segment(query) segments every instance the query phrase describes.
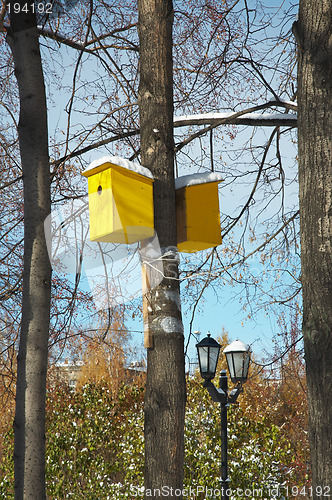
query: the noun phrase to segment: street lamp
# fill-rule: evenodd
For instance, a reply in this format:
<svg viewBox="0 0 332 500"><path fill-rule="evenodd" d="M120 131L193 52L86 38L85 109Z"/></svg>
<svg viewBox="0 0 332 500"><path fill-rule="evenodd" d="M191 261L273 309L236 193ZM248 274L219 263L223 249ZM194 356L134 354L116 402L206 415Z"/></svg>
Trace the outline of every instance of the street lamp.
<svg viewBox="0 0 332 500"><path fill-rule="evenodd" d="M221 345L212 338L208 332L207 336L196 345L201 375L204 380L203 387L206 387L213 401L220 403L221 413L221 444L222 448L221 467L221 500L228 500L229 496L228 482L227 443L227 409L229 405L235 403L242 389L242 384L247 381L250 359L250 347L238 340L227 346L224 350L232 382L238 384L232 391L228 392L228 382L226 370L221 370L219 382L219 389L217 389L211 381L215 376Z"/></svg>
<svg viewBox="0 0 332 500"><path fill-rule="evenodd" d="M206 380L212 380L215 376L219 355L219 353L221 346L215 339L211 338L210 333L208 333L206 338L205 338L196 345L198 352L198 356L200 371L202 378Z"/></svg>
<svg viewBox="0 0 332 500"><path fill-rule="evenodd" d="M248 375L249 366L250 360L250 350L248 346L240 340L236 340L226 347L223 352L225 354L229 371L231 380L234 383L238 383L242 384L246 382Z"/></svg>

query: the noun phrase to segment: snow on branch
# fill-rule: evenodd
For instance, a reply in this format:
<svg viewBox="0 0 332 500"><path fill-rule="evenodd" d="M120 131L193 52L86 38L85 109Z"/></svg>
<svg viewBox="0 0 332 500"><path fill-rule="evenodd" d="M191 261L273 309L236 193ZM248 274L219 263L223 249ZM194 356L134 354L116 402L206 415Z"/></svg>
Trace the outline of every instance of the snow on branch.
<svg viewBox="0 0 332 500"><path fill-rule="evenodd" d="M257 113L257 111L271 107L275 107L279 106L288 109L296 109L296 104L292 102L279 100L277 101L271 101L239 112L217 113L211 113L174 117L174 128L195 125L207 125L207 127L197 132L177 146L177 151L195 138L200 136L212 129L222 125L228 125L233 124L257 126L269 126L276 127L280 126L297 127L297 117L296 113L292 114L286 113ZM87 152L98 148L119 140L138 135L141 132L137 129L129 131L118 133L108 138L98 141L83 148L72 152L69 154L54 161L53 164L56 167L71 158L77 157Z"/></svg>
<svg viewBox="0 0 332 500"><path fill-rule="evenodd" d="M40 26L38 26L37 29L39 34L63 44L68 46L74 49L85 52L95 55L93 51L90 49L86 48L86 46L80 42L78 42L72 39L70 39L62 35L58 32L53 31Z"/></svg>
<svg viewBox="0 0 332 500"><path fill-rule="evenodd" d="M280 126L297 127L297 113L280 113L276 112L270 113L257 113L256 111L274 106L279 106L287 108L295 109L297 108L296 103L288 101L270 101L266 103L240 112L217 112L201 114L180 116L174 118L174 127L180 127L192 125L209 125L216 126L224 124L246 125L261 126Z"/></svg>
<svg viewBox="0 0 332 500"><path fill-rule="evenodd" d="M177 117L174 118L174 126L179 127L191 125L212 125L222 120L224 124L247 125L281 126L297 127L297 114L270 113L266 114L258 113L248 113L238 117L233 117L234 113L205 113L207 114L193 115L189 115Z"/></svg>

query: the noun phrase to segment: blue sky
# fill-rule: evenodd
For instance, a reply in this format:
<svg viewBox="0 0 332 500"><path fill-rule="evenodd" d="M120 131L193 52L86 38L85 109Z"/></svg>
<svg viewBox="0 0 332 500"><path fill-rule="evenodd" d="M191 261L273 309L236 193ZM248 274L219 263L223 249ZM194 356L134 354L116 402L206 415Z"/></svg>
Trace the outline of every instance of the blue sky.
<svg viewBox="0 0 332 500"><path fill-rule="evenodd" d="M224 285L220 287L220 297L217 303L214 293L210 291L206 292L201 308L197 311L192 329L201 331L202 338L209 330L213 336L218 336L224 327L232 340L238 338L252 345L258 356L264 355L265 348L271 352L273 347L272 340L277 331L276 317L261 310L256 313L254 319L246 319L247 314L243 310L237 293L241 295L240 287ZM50 126L50 135L53 136L55 127L65 129L67 114L62 111L69 95L64 92L54 91L58 82L49 82L48 89L55 103L50 106L49 122ZM248 194L248 188L239 184L235 190L231 184L220 187L220 204L222 209L227 205L227 211L230 213L243 203ZM70 86L72 82L73 65L69 62L72 56L77 57L71 49L61 47L64 63L59 70L59 83ZM143 341L143 329L142 318L137 318L133 321L128 319L127 324L129 329L133 331L133 342L140 346ZM297 184L288 186L285 192L286 200L286 206L293 207L297 202ZM238 143L233 143L234 151L250 138L252 131L249 127L240 131L238 138ZM186 339L189 332L189 325L191 318L191 312L185 300L182 307ZM290 142L288 148L282 150L288 153L290 158L284 158L286 168L293 169L294 147ZM84 161L88 162L105 155L107 151L100 149L84 156ZM98 65L90 62L91 78L98 74ZM197 149L190 152L199 159L193 162L194 167L199 163L200 153ZM195 356L194 339L190 343L189 357ZM261 144L265 144L269 133L261 131ZM269 208L272 213L280 201L275 200L275 207L272 203ZM81 179L82 184L87 187L86 179ZM231 171L231 159L226 167ZM82 115L81 120L88 120L87 116ZM77 120L77 116L73 115L73 121ZM188 173L181 170L181 175ZM273 6L279 2L273 2ZM216 163L216 169L220 166ZM266 283L267 289L270 284ZM91 116L90 121L95 118ZM268 219L268 212L265 217Z"/></svg>
<svg viewBox="0 0 332 500"><path fill-rule="evenodd" d="M220 296L217 300L215 293L209 289L204 295L199 308L195 314L192 326L192 332L201 331L200 339L204 338L209 331L214 338L222 334L223 329L227 331L231 341L239 339L251 346L257 359L261 359L266 358L266 351L272 353L273 351L273 342L272 340L278 329L275 316L271 314L267 314L264 310L257 312L252 319L247 319L247 313L242 310L242 306L234 295L241 290L239 287L229 287L225 286L220 292ZM143 322L141 317L136 317L135 320L128 320L126 323L129 329L133 331L133 344L143 347ZM192 308L188 308L186 304L182 304L182 309L185 339L185 345L187 345L190 331L190 323L192 319ZM188 351L189 358L193 359L196 355L196 335L193 335L190 340Z"/></svg>

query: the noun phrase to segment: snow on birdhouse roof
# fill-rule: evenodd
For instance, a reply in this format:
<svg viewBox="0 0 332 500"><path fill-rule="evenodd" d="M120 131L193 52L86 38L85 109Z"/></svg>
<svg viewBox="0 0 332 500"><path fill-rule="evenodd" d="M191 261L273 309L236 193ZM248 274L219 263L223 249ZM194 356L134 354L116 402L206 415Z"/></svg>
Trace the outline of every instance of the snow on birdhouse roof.
<svg viewBox="0 0 332 500"><path fill-rule="evenodd" d="M92 171L97 169L103 165L108 163L109 164L117 165L121 167L137 173L148 178L153 179L153 176L149 169L140 165L139 163L133 162L121 157L117 156L104 156L99 159L92 161L88 167L81 174L88 177L91 172L92 175Z"/></svg>
<svg viewBox="0 0 332 500"><path fill-rule="evenodd" d="M220 182L224 180L221 173L213 172L205 172L203 173L198 173L182 176L175 179L175 189L179 189L185 187L201 184L216 182Z"/></svg>

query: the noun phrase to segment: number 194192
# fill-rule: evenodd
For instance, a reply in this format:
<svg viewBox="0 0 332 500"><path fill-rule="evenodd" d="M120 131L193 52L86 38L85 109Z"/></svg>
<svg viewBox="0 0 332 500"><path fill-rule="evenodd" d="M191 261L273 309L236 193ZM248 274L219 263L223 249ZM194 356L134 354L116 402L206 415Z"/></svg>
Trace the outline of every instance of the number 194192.
<svg viewBox="0 0 332 500"><path fill-rule="evenodd" d="M7 4L7 10L9 14L13 13L17 14L22 12L24 13L31 12L39 14L51 14L52 12L52 3L33 3L35 2L21 4L16 2L11 4L11 2Z"/></svg>
<svg viewBox="0 0 332 500"><path fill-rule="evenodd" d="M285 486L287 497L293 496L294 497L298 497L303 496L307 497L312 498L314 493L317 497L330 497L330 487L328 486L316 486L315 488L311 487L301 487L293 486L291 487Z"/></svg>

